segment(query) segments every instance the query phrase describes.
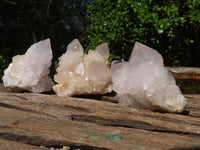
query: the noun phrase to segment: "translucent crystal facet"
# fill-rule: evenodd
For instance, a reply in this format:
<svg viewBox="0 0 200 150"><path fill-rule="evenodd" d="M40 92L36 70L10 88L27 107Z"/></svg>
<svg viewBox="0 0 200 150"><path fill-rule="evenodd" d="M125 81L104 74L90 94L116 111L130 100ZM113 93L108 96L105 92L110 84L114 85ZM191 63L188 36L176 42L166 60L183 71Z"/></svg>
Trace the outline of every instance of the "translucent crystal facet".
<svg viewBox="0 0 200 150"><path fill-rule="evenodd" d="M111 83L111 75L110 70L108 66L108 62L109 52L107 44L105 43L97 47L95 51L90 50L87 55L83 53L83 49L80 43L77 39L75 39L69 44L67 48L67 52L60 57L59 60L59 66L56 71L58 73L54 76L54 80L59 84L56 84L53 88L57 95L60 96L68 96L84 94L101 94L109 92L112 90Z"/></svg>
<svg viewBox="0 0 200 150"><path fill-rule="evenodd" d="M49 67L51 66L52 52L51 48L50 41L51 40L47 39L34 44L26 51L25 55L18 55L13 57L13 61L12 62L9 66L4 72L3 81L5 87L10 87L17 91L24 90L33 91L31 92L39 93L48 91L52 89L53 83L52 79L48 76L49 72Z"/></svg>
<svg viewBox="0 0 200 150"><path fill-rule="evenodd" d="M176 84L174 78L171 74L163 65L163 59L161 55L156 51L138 42L136 42L134 47L130 59L129 57L129 62L113 63L111 66L111 70L113 86L113 90L117 92L117 96L119 99L119 103L126 106L131 106L139 108L147 108L153 110L162 110L170 112L182 112L186 106L187 102L185 98L182 94L179 88Z"/></svg>

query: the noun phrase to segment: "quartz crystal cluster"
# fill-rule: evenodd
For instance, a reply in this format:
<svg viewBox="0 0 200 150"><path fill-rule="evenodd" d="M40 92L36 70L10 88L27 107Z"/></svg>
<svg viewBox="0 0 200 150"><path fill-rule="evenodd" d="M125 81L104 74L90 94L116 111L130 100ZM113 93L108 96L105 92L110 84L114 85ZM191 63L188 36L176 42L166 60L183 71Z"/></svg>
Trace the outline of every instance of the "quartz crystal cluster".
<svg viewBox="0 0 200 150"><path fill-rule="evenodd" d="M49 91L52 89L53 83L52 79L48 76L49 72L49 68L51 65L52 53L50 41L51 40L47 39L34 44L26 51L25 55L18 55L14 57L13 58L12 62L9 66L4 72L3 81L5 87L9 87L13 88L13 90L17 91L24 90L33 91L31 92L39 93Z"/></svg>
<svg viewBox="0 0 200 150"><path fill-rule="evenodd" d="M54 76L54 80L59 84L57 84L53 86L53 90L55 91L58 96L68 96L84 94L101 94L105 93L110 92L112 91L111 76L111 72L110 72L108 59L109 55L109 51L108 47L106 43L100 45L96 47L95 51L89 50L88 54L84 54L83 52L83 48L80 43L77 39L75 39L68 45L66 53L62 55L59 59L59 66L56 71L58 73Z"/></svg>
<svg viewBox="0 0 200 150"><path fill-rule="evenodd" d="M113 86L113 90L117 92L117 96L120 104L127 106L132 106L138 108L145 108L153 110L159 110L171 112L182 112L186 106L187 102L185 98L182 94L178 86L176 86L175 79L171 74L163 65L163 59L161 55L156 51L138 42L136 42L129 60L128 62L119 62L121 63L114 62L111 66L111 70Z"/></svg>

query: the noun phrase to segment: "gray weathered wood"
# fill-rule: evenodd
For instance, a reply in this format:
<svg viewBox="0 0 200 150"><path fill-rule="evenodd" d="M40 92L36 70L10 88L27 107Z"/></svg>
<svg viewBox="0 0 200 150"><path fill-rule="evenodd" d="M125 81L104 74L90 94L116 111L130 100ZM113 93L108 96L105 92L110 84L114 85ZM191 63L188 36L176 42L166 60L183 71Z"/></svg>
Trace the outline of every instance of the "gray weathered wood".
<svg viewBox="0 0 200 150"><path fill-rule="evenodd" d="M157 112L153 112L149 110L136 109L128 107L124 107L116 103L115 98L106 96L101 97L99 100L93 99L66 97L59 97L54 94L50 95L46 94L20 93L11 93L9 90L2 87L0 89L0 147L7 141L12 143L8 148L15 149L13 145L21 143L26 149L50 149L50 147L59 148L61 149L63 146L67 146L71 149L106 150L129 150L133 149L153 150L187 148L200 148L200 95L190 94L185 95L188 101L187 111L182 114L174 114Z"/></svg>

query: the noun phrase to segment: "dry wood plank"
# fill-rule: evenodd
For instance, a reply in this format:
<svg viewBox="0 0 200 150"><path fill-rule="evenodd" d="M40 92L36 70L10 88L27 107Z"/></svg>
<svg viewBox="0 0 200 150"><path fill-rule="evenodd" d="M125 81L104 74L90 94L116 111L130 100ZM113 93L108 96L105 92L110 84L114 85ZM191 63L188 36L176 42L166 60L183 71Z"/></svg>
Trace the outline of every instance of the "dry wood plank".
<svg viewBox="0 0 200 150"><path fill-rule="evenodd" d="M167 68L173 75L176 79L200 79L200 68L190 67L167 67Z"/></svg>
<svg viewBox="0 0 200 150"><path fill-rule="evenodd" d="M157 150L161 149L188 148L200 148L200 118L199 113L200 99L200 95L190 95L192 94L184 95L187 97L188 101L187 111L183 114L174 114L154 112L147 110L136 109L128 107L124 107L116 103L110 103L115 102L114 98L106 97L102 97L101 100L66 97L60 97L53 95L26 93L11 93L8 91L0 90L0 139L13 141L31 145L60 148L64 146L68 146L72 149L96 149L115 150L146 149L144 150L153 149Z"/></svg>

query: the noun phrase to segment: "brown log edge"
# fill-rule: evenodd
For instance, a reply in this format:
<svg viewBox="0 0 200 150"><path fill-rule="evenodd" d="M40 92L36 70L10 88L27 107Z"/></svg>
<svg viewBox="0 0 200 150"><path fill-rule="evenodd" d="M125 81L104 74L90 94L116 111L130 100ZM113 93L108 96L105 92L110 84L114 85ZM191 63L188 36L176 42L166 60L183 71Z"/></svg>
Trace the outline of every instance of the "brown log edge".
<svg viewBox="0 0 200 150"><path fill-rule="evenodd" d="M22 93L13 93L8 89L3 88L1 84L0 89L0 150L13 150L17 149L22 150L45 150L49 149L92 150L176 150L200 150L200 95L196 94L188 94L184 96L188 99L188 104L185 112L181 114L175 114L159 112L155 112L148 110L137 109L129 107L124 107L116 103L115 97L103 96L98 100L94 99L67 97L59 97L54 94L50 95L46 94Z"/></svg>
<svg viewBox="0 0 200 150"><path fill-rule="evenodd" d="M176 79L195 79L200 80L200 68L190 67L167 67L168 71L170 71Z"/></svg>

